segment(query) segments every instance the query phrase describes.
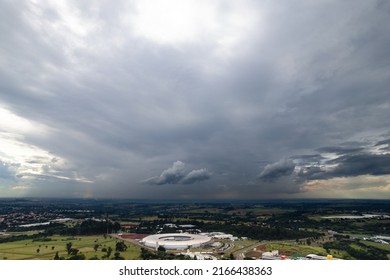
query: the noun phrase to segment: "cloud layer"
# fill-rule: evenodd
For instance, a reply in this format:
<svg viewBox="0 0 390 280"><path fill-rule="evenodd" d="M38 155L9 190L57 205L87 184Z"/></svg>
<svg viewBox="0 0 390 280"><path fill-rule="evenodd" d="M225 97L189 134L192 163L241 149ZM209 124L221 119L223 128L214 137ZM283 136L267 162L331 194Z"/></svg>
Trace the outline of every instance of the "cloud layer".
<svg viewBox="0 0 390 280"><path fill-rule="evenodd" d="M329 183L342 180L345 193L337 194L352 197L372 194L352 188L356 180L374 185L372 196L383 195L389 170L390 118L390 52L390 2L381 0L313 1L306 0L288 1L206 1L184 0L155 1L93 1L31 1L1 1L0 6L0 140L0 196L24 196L115 197L173 199L237 199L315 197L334 196Z"/></svg>
<svg viewBox="0 0 390 280"><path fill-rule="evenodd" d="M262 172L261 172L259 177L263 180L267 180L272 181L280 177L285 176L291 175L294 171L295 165L292 160L284 159L283 160L276 162L275 163L266 165Z"/></svg>

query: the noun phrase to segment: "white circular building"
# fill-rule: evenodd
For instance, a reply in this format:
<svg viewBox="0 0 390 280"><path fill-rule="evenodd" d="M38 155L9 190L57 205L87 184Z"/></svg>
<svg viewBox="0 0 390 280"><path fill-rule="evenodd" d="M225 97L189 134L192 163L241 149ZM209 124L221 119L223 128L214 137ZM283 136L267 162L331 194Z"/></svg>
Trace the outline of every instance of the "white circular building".
<svg viewBox="0 0 390 280"><path fill-rule="evenodd" d="M157 249L160 245L166 249L182 250L190 248L196 248L211 241L211 237L193 234L181 233L170 233L166 234L161 234L151 235L146 237L142 239L142 243L146 246Z"/></svg>

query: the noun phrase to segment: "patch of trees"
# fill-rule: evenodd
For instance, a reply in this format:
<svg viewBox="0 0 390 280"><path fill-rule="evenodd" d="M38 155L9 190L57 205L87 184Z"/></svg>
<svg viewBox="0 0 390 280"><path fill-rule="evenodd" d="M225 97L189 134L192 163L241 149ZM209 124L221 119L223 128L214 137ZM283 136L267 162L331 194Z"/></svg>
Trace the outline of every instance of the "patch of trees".
<svg viewBox="0 0 390 280"><path fill-rule="evenodd" d="M52 239L48 237L38 237L40 238L35 238L31 241L34 242L47 242L52 241Z"/></svg>
<svg viewBox="0 0 390 280"><path fill-rule="evenodd" d="M66 231L68 228L69 227L64 224L60 223L54 223L49 225L51 226L45 228L45 233L48 235L52 235L57 234L62 231Z"/></svg>
<svg viewBox="0 0 390 280"><path fill-rule="evenodd" d="M112 249L110 246L107 248L103 248L102 251L106 253L103 257L103 259L109 259L111 255L113 250Z"/></svg>
<svg viewBox="0 0 390 280"><path fill-rule="evenodd" d="M123 251L127 250L127 246L125 245L123 241L116 243L116 249L112 258L110 258L112 255L113 250L110 246L107 248L102 248L101 252L105 252L105 255L103 255L102 259L121 260L124 260L124 257L120 255L120 252ZM96 256L92 259L98 259Z"/></svg>
<svg viewBox="0 0 390 280"><path fill-rule="evenodd" d="M77 227L77 230L80 235L89 235L96 234L113 233L119 231L121 227L119 223L117 222L105 221L85 220Z"/></svg>
<svg viewBox="0 0 390 280"><path fill-rule="evenodd" d="M314 237L314 238L322 236L323 234L318 232L301 230L302 224L300 223L284 222L292 220L294 216L291 213L286 216L281 216L281 220L275 220L267 221L267 226L259 225L249 222L243 218L244 222L239 219L231 219L227 221L214 219L219 222L207 223L196 221L191 221L192 224L203 231L223 231L240 237L245 236L253 239L264 240L276 240L297 239ZM167 223L173 223L180 224L180 222L167 219L161 220L149 221L141 222L135 232L140 233L146 233L155 234L159 229L157 227ZM173 228L163 228L160 233L172 232Z"/></svg>
<svg viewBox="0 0 390 280"><path fill-rule="evenodd" d="M4 222L0 222L0 230L6 230L8 227L9 226L5 223Z"/></svg>
<svg viewBox="0 0 390 280"><path fill-rule="evenodd" d="M123 258L120 254L120 252L115 252L114 255L115 256L111 259L116 260L124 260L124 256Z"/></svg>
<svg viewBox="0 0 390 280"><path fill-rule="evenodd" d="M70 242L66 244L66 249L68 253L68 257L67 260L85 260L86 258L84 254L79 253L79 250L74 248L72 248L72 243ZM59 256L58 251L55 254L53 259L56 260L65 260L65 258Z"/></svg>
<svg viewBox="0 0 390 280"><path fill-rule="evenodd" d="M140 258L144 260L188 260L192 259L188 256L181 255L177 255L170 253L166 252L165 248L160 246L157 251L158 252L153 252L144 248L141 248L141 251Z"/></svg>
<svg viewBox="0 0 390 280"><path fill-rule="evenodd" d="M247 237L252 239L263 240L278 240L297 239L313 237L319 237L323 235L317 232L311 231L306 231L292 228L288 228L280 226L258 226L260 225L253 226L242 224L239 225L235 224L217 223L212 224L204 224L202 231L221 231L225 232L241 237Z"/></svg>
<svg viewBox="0 0 390 280"><path fill-rule="evenodd" d="M384 224L386 223L376 222L370 222L372 223L367 223L362 226L361 227L367 232L378 234L389 234L390 223Z"/></svg>
<svg viewBox="0 0 390 280"><path fill-rule="evenodd" d="M44 233L37 233L39 234L27 235L15 235L13 236L0 238L0 243L4 243L18 241L32 239L36 239L45 238L46 236L46 234Z"/></svg>
<svg viewBox="0 0 390 280"><path fill-rule="evenodd" d="M369 246L361 242L357 241L339 240L332 242L328 242L323 245L323 248L327 250L328 253L330 249L339 250L344 250L352 257L359 260L388 260L387 253L389 253L385 250ZM352 246L356 244L358 246Z"/></svg>
<svg viewBox="0 0 390 280"><path fill-rule="evenodd" d="M55 234L66 235L93 235L98 234L113 233L119 231L121 227L118 222L104 221L99 221L88 219L79 224L72 227L59 227L47 230L46 232L51 235Z"/></svg>
<svg viewBox="0 0 390 280"><path fill-rule="evenodd" d="M52 228L56 228L60 226L64 226L61 224L52 222L52 223L45 225L40 225L29 227L24 227L16 226L7 228L7 231L16 232L25 232L33 230L48 230Z"/></svg>
<svg viewBox="0 0 390 280"><path fill-rule="evenodd" d="M58 250L55 254L55 255L53 259L56 260L60 260L61 259L58 253Z"/></svg>
<svg viewBox="0 0 390 280"><path fill-rule="evenodd" d="M338 240L343 239L350 239L350 236L348 235L338 234L334 234L334 238Z"/></svg>
<svg viewBox="0 0 390 280"><path fill-rule="evenodd" d="M116 242L116 246L115 251L117 251L122 252L127 250L127 245L123 242L125 241L118 241L120 242Z"/></svg>

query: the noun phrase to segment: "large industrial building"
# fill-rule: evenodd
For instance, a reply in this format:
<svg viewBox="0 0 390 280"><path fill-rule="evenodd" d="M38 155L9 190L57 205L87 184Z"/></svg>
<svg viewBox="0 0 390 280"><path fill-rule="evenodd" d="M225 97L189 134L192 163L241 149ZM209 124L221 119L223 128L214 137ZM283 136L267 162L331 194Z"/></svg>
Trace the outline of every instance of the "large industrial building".
<svg viewBox="0 0 390 280"><path fill-rule="evenodd" d="M142 239L142 243L146 246L157 249L160 245L166 249L183 250L190 248L196 248L201 246L211 241L211 237L202 235L183 233L170 233L168 234L161 234L151 235L146 237Z"/></svg>

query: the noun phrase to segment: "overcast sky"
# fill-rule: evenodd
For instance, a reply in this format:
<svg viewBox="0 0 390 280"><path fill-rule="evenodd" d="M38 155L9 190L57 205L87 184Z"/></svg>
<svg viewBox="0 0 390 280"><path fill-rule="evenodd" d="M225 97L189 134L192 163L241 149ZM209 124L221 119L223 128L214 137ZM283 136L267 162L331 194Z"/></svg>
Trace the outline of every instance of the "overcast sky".
<svg viewBox="0 0 390 280"><path fill-rule="evenodd" d="M186 199L338 198L390 198L390 2L385 0L331 0L231 1L227 0L103 1L28 1L4 0L0 5L0 197L30 196L51 197Z"/></svg>

